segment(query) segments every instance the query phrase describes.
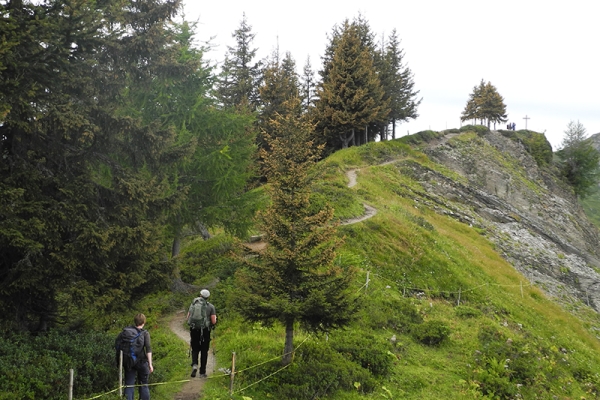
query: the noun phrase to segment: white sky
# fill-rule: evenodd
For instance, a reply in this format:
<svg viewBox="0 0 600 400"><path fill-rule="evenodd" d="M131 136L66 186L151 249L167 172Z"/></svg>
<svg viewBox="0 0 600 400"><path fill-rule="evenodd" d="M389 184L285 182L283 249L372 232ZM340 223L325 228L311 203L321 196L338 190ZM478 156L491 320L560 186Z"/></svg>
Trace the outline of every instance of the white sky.
<svg viewBox="0 0 600 400"><path fill-rule="evenodd" d="M227 48L235 44L232 34L239 26L244 13L255 34L254 47L258 49L257 60L270 55L279 43L280 53L291 52L300 73L309 55L314 72L322 68L321 58L334 25L362 14L378 37L389 34L395 27L405 53L404 61L414 74L415 87L423 99L418 111L420 117L396 127L401 135L428 129L437 130L460 127L460 115L473 88L483 79L492 83L504 98L509 120L516 123L517 130L525 128L525 116L529 116L527 128L545 133L555 150L559 147L569 120L579 120L587 130L588 136L600 132L600 67L598 17L600 13L600 2L596 0L547 1L531 0L507 0L494 2L478 0L370 0L356 1L308 0L293 2L266 0L243 0L213 1L185 0L185 19L199 22L196 39L205 41L213 37L214 50L206 54L206 58L220 63Z"/></svg>

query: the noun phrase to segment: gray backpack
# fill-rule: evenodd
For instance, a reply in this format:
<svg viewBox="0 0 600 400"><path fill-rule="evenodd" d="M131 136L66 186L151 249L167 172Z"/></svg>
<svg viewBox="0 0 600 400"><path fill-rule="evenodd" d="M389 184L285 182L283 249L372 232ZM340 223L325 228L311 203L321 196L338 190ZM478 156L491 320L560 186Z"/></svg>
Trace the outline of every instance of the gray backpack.
<svg viewBox="0 0 600 400"><path fill-rule="evenodd" d="M209 306L207 300L201 297L197 297L199 298L195 298L192 304L189 318L188 323L191 329L201 329L199 330L210 329L211 322L210 324Z"/></svg>

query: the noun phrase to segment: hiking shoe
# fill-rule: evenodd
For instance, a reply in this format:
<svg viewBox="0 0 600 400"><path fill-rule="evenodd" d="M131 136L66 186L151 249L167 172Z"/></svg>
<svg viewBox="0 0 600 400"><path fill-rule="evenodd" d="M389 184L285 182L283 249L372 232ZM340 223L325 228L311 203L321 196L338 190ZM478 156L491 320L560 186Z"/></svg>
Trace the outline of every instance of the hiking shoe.
<svg viewBox="0 0 600 400"><path fill-rule="evenodd" d="M192 368L191 377L195 377L197 373L197 366L196 365L192 366Z"/></svg>
<svg viewBox="0 0 600 400"><path fill-rule="evenodd" d="M207 374L201 374L200 373L199 378L207 378Z"/></svg>

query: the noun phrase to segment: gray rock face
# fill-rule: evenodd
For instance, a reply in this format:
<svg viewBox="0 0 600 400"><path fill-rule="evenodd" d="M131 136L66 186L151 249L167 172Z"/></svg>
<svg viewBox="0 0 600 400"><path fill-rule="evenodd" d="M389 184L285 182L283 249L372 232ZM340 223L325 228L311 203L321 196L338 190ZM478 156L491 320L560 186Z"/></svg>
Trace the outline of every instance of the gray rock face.
<svg viewBox="0 0 600 400"><path fill-rule="evenodd" d="M427 192L414 194L435 210L484 229L506 259L533 283L539 286L561 303L573 305L584 303L600 312L600 257L599 232L587 218L572 192L548 170L539 168L522 144L504 137L500 132L493 131L483 136L465 139L459 135L450 135L436 143L431 143L425 151L430 158L458 174L452 178L417 164L398 165L404 173L408 172L418 179Z"/></svg>

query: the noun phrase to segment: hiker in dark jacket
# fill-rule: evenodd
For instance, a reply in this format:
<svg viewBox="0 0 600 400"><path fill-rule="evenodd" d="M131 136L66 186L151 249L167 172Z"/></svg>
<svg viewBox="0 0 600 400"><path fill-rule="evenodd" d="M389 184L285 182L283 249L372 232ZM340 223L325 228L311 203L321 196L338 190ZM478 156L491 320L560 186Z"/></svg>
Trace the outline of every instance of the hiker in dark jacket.
<svg viewBox="0 0 600 400"><path fill-rule="evenodd" d="M139 389L139 398L142 400L150 400L150 395L148 385L149 374L153 372L152 355L150 336L149 332L143 329L146 322L146 318L144 314L137 314L134 318L134 325L126 328L119 334L116 340L116 345L117 351L121 350L119 347L122 338L126 331L132 332L136 335L139 334L139 340L136 340L134 349L138 358L133 367L129 369L125 369L125 388L124 392L127 400L133 400L135 390L134 386L137 378Z"/></svg>
<svg viewBox="0 0 600 400"><path fill-rule="evenodd" d="M206 288L200 291L200 297L195 298L190 305L187 316L188 323L190 326L190 341L192 356L192 368L191 377L195 377L198 370L198 360L200 352L200 359L199 378L207 377L206 370L210 340L210 333L217 321L215 306L207 301L210 293ZM205 301L206 305L205 313L208 320L206 326L196 326L192 323L190 318L192 315L195 304L198 304Z"/></svg>

